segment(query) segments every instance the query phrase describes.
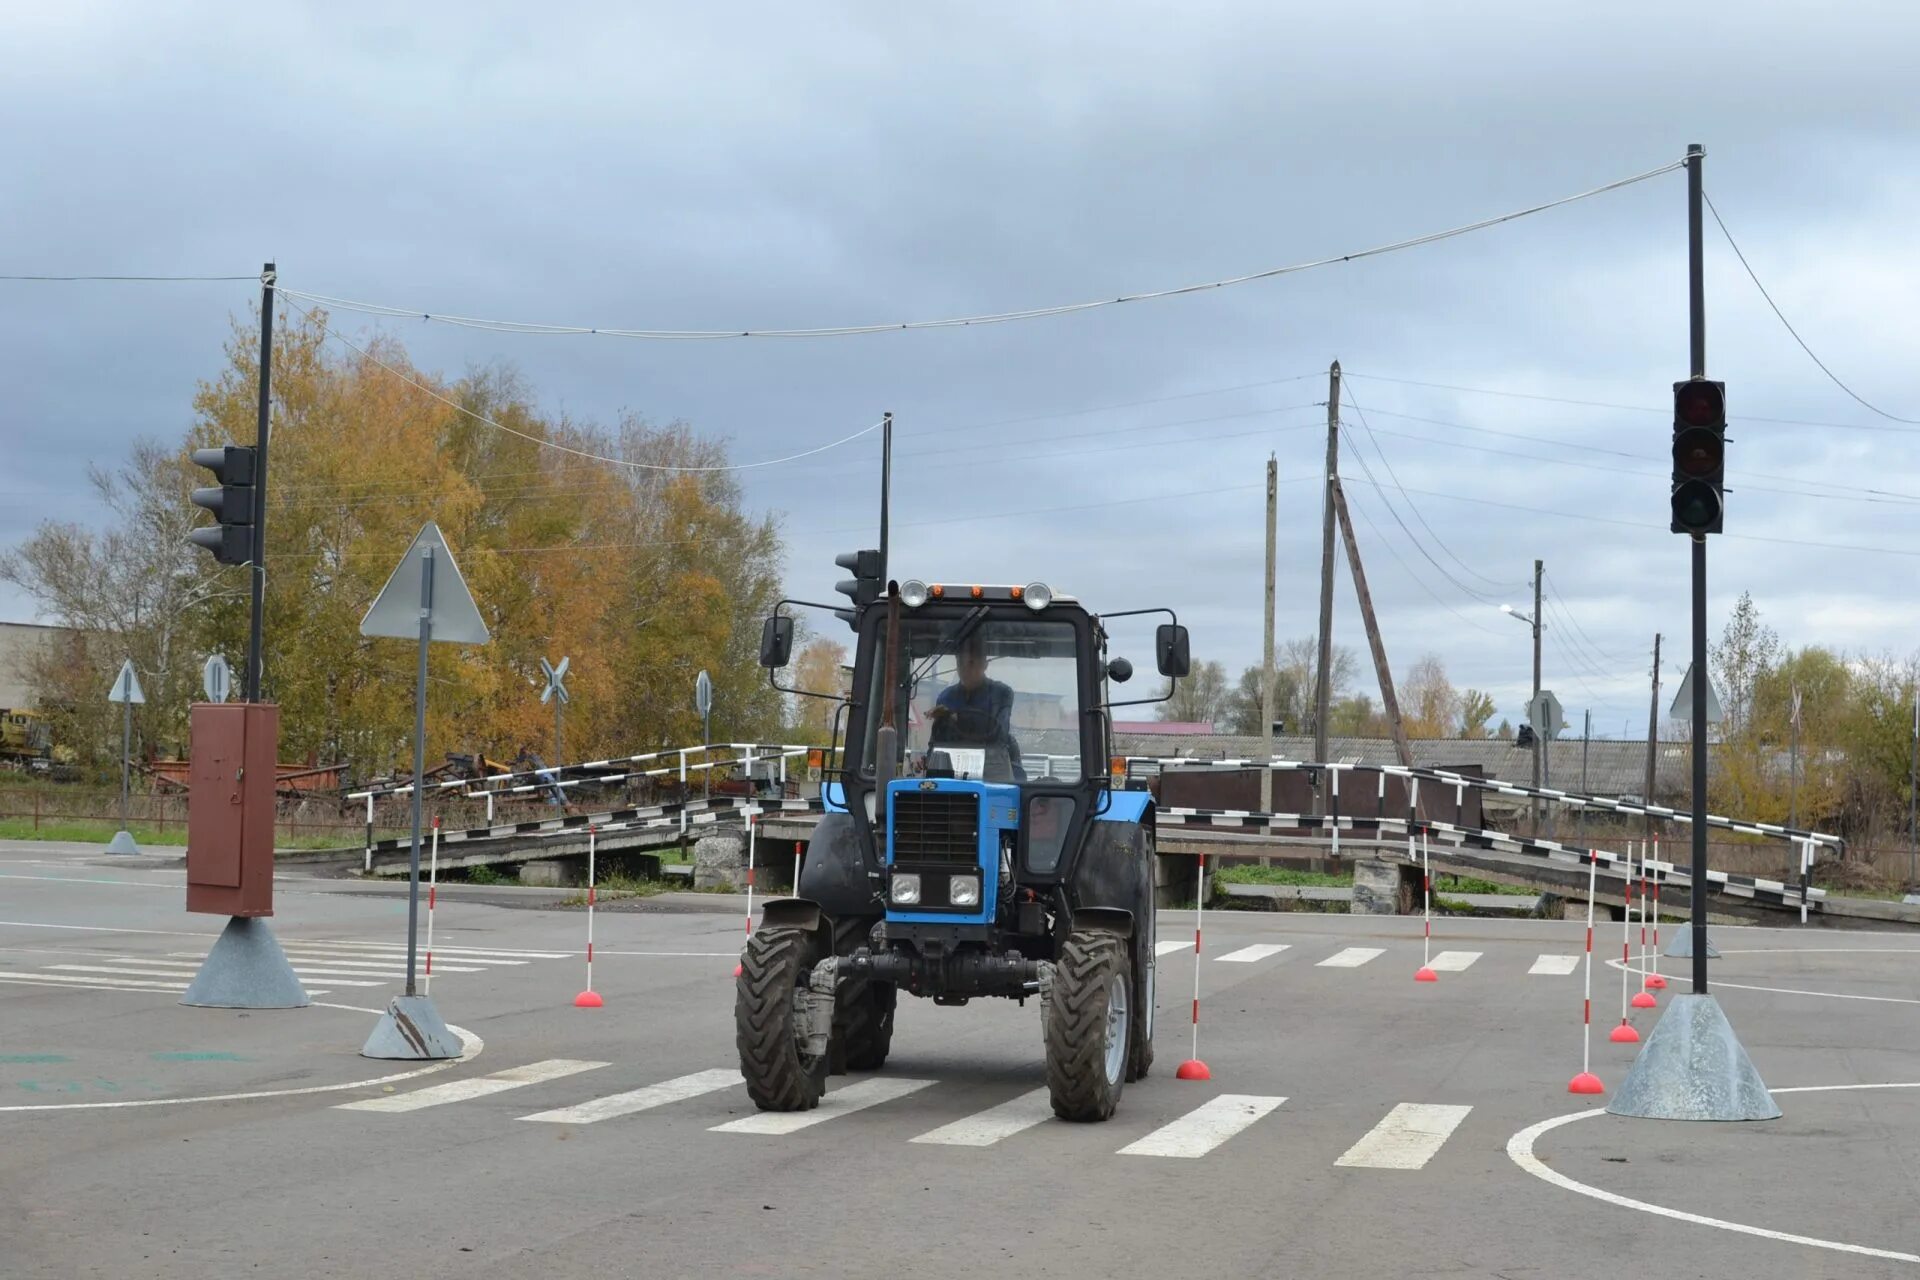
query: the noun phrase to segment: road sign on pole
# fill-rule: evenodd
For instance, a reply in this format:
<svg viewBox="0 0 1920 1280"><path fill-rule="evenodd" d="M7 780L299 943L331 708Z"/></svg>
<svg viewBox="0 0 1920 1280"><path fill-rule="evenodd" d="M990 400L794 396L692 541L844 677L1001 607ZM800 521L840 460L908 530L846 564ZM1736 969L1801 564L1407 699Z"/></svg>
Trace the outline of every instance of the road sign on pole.
<svg viewBox="0 0 1920 1280"><path fill-rule="evenodd" d="M441 1059L457 1056L461 1046L425 995L416 994L416 975L428 658L429 643L435 641L468 644L486 643L490 637L472 597L437 526L430 520L420 531L364 619L360 631L367 636L417 639L416 688L406 985L405 994L395 998L362 1049L362 1056L385 1059Z"/></svg>
<svg viewBox="0 0 1920 1280"><path fill-rule="evenodd" d="M1691 723L1693 716L1693 682L1696 677L1694 666L1690 664L1670 709L1670 716L1675 720ZM1705 720L1709 726L1722 723L1723 718L1721 706L1712 682L1708 679L1705 692L1706 708Z"/></svg>
<svg viewBox="0 0 1920 1280"><path fill-rule="evenodd" d="M122 782L120 802L120 828L104 851L110 854L136 855L141 852L129 830L130 767L131 763L131 707L146 701L131 659L127 658L116 677L108 695L109 702L123 704L123 731Z"/></svg>
<svg viewBox="0 0 1920 1280"><path fill-rule="evenodd" d="M545 658L540 659L540 666L548 681L540 699L543 704L553 700L556 717L556 738L554 766L557 771L565 768L563 726L564 708L570 701L570 696L564 684L564 680L571 658L564 655L557 665L551 664Z"/></svg>
<svg viewBox="0 0 1920 1280"><path fill-rule="evenodd" d="M1565 727L1563 708L1551 690L1542 689L1537 696L1527 704L1528 721L1542 741L1552 741Z"/></svg>
<svg viewBox="0 0 1920 1280"><path fill-rule="evenodd" d="M231 676L230 669L223 655L215 654L208 658L203 668L203 689L209 701L215 703L224 703L229 699L231 688Z"/></svg>
<svg viewBox="0 0 1920 1280"><path fill-rule="evenodd" d="M702 719L703 737L703 748L710 748L711 740L710 721L713 698L712 682L707 670L701 669L695 683L695 706ZM710 750L704 753L707 757L707 767L703 772L706 794L711 794L712 765Z"/></svg>

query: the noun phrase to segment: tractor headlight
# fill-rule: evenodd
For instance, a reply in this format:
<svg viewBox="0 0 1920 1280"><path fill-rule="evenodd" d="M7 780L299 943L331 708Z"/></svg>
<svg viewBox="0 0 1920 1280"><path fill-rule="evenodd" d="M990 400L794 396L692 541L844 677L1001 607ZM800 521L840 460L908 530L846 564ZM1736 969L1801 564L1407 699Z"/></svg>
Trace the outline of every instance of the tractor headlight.
<svg viewBox="0 0 1920 1280"><path fill-rule="evenodd" d="M1038 612L1049 606L1053 598L1051 589L1046 583L1037 582L1026 585L1021 597L1028 608Z"/></svg>
<svg viewBox="0 0 1920 1280"><path fill-rule="evenodd" d="M952 875L949 880L949 903L954 906L977 906L980 900L980 878L972 875Z"/></svg>
<svg viewBox="0 0 1920 1280"><path fill-rule="evenodd" d="M891 879L890 894L893 903L907 905L918 904L921 900L921 882L919 874L905 873L896 873Z"/></svg>
<svg viewBox="0 0 1920 1280"><path fill-rule="evenodd" d="M915 579L909 579L901 584L899 590L902 604L909 608L916 608L926 603L929 596L929 587L925 582Z"/></svg>

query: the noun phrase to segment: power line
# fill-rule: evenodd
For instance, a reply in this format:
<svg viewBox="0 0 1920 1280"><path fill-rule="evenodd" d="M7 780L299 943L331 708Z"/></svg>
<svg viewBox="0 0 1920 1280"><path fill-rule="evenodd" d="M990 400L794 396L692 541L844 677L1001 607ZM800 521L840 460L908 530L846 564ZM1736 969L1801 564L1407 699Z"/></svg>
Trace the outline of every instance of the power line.
<svg viewBox="0 0 1920 1280"><path fill-rule="evenodd" d="M1463 583L1456 577L1427 550L1424 544L1400 516L1394 505L1356 445L1350 452L1378 493L1387 512L1409 539L1417 551L1453 586L1478 604L1492 605L1499 603ZM1408 492L1402 487L1402 493Z"/></svg>
<svg viewBox="0 0 1920 1280"><path fill-rule="evenodd" d="M1827 378L1854 401L1878 416L1894 422L1920 427L1920 420L1903 417L1884 411L1857 393L1845 382L1816 354L1786 317L1756 274L1711 200L1703 190L1702 194L1706 205L1743 268L1773 313L1793 339Z"/></svg>
<svg viewBox="0 0 1920 1280"><path fill-rule="evenodd" d="M23 282L140 282L151 283L174 282L217 282L258 281L262 278L258 272L250 275L54 275L12 274L0 275L0 281Z"/></svg>
<svg viewBox="0 0 1920 1280"><path fill-rule="evenodd" d="M1349 401L1374 450L1415 517L1442 550L1468 573L1495 588L1512 587L1517 583L1494 579L1476 570L1451 549L1426 519L1399 479L1385 450L1380 447L1363 409L1349 390Z"/></svg>
<svg viewBox="0 0 1920 1280"><path fill-rule="evenodd" d="M1348 503L1350 510L1356 512L1374 534L1378 544L1388 552L1418 586L1443 609L1465 624L1486 634L1496 636L1500 634L1476 622L1461 612L1437 593L1428 584L1398 552L1371 518L1363 504L1356 500Z"/></svg>
<svg viewBox="0 0 1920 1280"><path fill-rule="evenodd" d="M1586 632L1573 615L1571 607L1558 590L1550 575L1543 573L1543 579L1550 597L1557 602L1560 609L1571 624L1573 629L1594 654L1610 662L1625 663L1637 661L1637 657L1632 659L1624 658L1605 649Z"/></svg>
<svg viewBox="0 0 1920 1280"><path fill-rule="evenodd" d="M289 301L290 305L329 336L360 354L364 359L437 401L474 420L547 449L627 469L654 472L689 473L732 473L780 465L820 454L870 434L882 426L881 421L820 446L783 457L750 463L688 466L644 463L608 457L577 449L516 429L469 409L414 378L382 361L367 350L341 335L310 312Z"/></svg>
<svg viewBox="0 0 1920 1280"><path fill-rule="evenodd" d="M652 340L705 340L747 338L823 338L905 331L981 326L1082 312L1129 303L1150 301L1232 287L1428 245L1506 223L1640 183L1679 169L1687 162L1680 160L1578 193L1440 231L1432 232L1361 250L1258 271L1219 280L1074 303L932 320L787 329L734 328L717 330L635 329L487 319L430 312L419 308L357 301L277 286L280 293L330 308L503 332L544 335L613 337Z"/></svg>

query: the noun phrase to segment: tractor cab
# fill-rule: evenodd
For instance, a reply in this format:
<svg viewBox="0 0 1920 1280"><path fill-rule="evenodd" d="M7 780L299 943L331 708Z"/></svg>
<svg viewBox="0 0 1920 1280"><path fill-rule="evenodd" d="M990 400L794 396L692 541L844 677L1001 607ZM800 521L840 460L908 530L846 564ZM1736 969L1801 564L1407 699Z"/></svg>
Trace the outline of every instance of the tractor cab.
<svg viewBox="0 0 1920 1280"><path fill-rule="evenodd" d="M1156 667L1171 681L1188 673L1187 634L1168 609L1098 616L1039 582L1019 587L901 581L879 591L877 552L841 557L857 578L841 586L857 608L835 611L859 636L850 689L834 728L846 728L842 767L823 789L823 806L793 898L770 901L743 957L735 1020L749 1093L763 1109L802 1109L815 1105L830 1069L875 1070L887 1056L898 992L958 1005L977 997L1039 998L1055 1111L1069 1119L1107 1119L1125 1081L1140 1078L1151 1064L1155 928L1152 802L1147 792L1115 790L1110 772L1111 708L1160 697L1115 701L1111 691L1133 675L1130 661L1109 657L1106 619L1156 613L1169 618L1155 630ZM763 631L761 663L776 673L790 658L794 620L777 611Z"/></svg>

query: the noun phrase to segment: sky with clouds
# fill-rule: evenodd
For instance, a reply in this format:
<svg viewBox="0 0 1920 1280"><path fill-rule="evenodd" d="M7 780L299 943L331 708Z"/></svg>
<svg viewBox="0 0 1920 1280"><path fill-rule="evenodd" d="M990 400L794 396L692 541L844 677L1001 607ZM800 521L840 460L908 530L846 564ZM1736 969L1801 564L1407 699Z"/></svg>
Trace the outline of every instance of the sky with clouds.
<svg viewBox="0 0 1920 1280"><path fill-rule="evenodd" d="M109 4L74 1L0 11L0 273L248 273L273 258L287 287L417 310L606 327L734 329L903 321L1078 301L1220 278L1348 252L1547 201L1666 164L1702 142L1707 188L1775 301L1841 378L1888 413L1920 419L1920 364L1911 356L1920 226L1920 10L1901 4L1526 5L1121 3L868 5ZM1517 722L1530 682L1530 636L1497 605L1527 608L1532 560L1547 563L1546 683L1601 736L1644 733L1650 641L1685 644L1687 544L1666 532L1668 384L1687 374L1684 176L1674 173L1464 238L1236 288L998 326L813 339L676 342L506 334L336 312L348 337L388 331L437 372L510 362L552 410L607 421L625 409L729 437L737 462L779 457L846 435L891 409L898 421L894 568L899 575L1052 583L1102 609L1171 604L1192 627L1195 652L1236 669L1259 659L1265 458L1279 459L1279 633L1315 628L1327 364L1345 367L1343 475L1395 670L1430 652ZM1727 535L1711 543L1714 626L1744 589L1786 641L1907 654L1920 646L1920 438L1849 399L1794 344L1708 224L1709 372L1727 381L1734 422ZM142 434L177 436L251 285L0 283L1 546L48 520L94 517L83 470ZM870 436L835 453L742 474L749 502L782 518L795 594L830 595L834 554L871 539L878 445ZM1336 638L1365 653L1350 583L1337 591ZM0 618L31 619L31 602L0 586Z"/></svg>

